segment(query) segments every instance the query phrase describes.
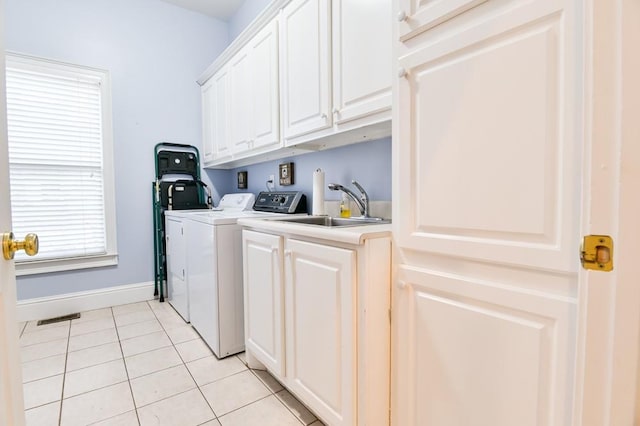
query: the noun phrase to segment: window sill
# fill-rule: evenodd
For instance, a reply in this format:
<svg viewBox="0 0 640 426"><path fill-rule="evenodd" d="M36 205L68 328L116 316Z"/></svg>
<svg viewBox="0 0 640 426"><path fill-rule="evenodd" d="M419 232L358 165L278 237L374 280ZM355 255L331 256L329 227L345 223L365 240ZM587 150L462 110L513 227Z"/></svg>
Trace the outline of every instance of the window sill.
<svg viewBox="0 0 640 426"><path fill-rule="evenodd" d="M25 276L46 273L66 271L113 266L118 264L118 257L117 253L110 254L62 259L36 260L29 260L20 262L16 262L15 266L16 272L16 276Z"/></svg>

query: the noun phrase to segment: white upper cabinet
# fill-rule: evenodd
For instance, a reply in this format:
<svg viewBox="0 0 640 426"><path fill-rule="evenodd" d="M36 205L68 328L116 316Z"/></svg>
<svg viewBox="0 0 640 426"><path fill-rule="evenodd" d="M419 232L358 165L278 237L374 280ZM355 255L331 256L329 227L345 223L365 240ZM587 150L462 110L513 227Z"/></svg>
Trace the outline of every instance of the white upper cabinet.
<svg viewBox="0 0 640 426"><path fill-rule="evenodd" d="M387 0L334 0L332 4L332 20L333 96L333 122L339 124L391 108L391 53L392 39L391 2Z"/></svg>
<svg viewBox="0 0 640 426"><path fill-rule="evenodd" d="M248 48L244 48L232 58L229 65L230 93L230 115L229 113L230 139L231 145L233 152L245 151L250 148L252 136L251 126L253 113L251 91L251 67L249 55L250 51Z"/></svg>
<svg viewBox="0 0 640 426"><path fill-rule="evenodd" d="M205 163L214 160L214 122L216 115L214 111L216 101L214 91L214 78L212 78L203 85L201 89L201 104L203 117L202 120L202 135L203 141L202 158Z"/></svg>
<svg viewBox="0 0 640 426"><path fill-rule="evenodd" d="M257 148L270 145L279 144L280 140L279 123L279 85L278 62L278 23L276 19L265 27L249 44L249 52L251 63L251 98L248 103L253 107L252 114L253 127L252 138L253 142L251 148Z"/></svg>
<svg viewBox="0 0 640 426"><path fill-rule="evenodd" d="M269 158L279 158L337 146L385 137L391 135L392 25L391 0L274 0L267 8L209 68L199 80L203 87L205 166L228 168L265 161L261 154L269 154ZM219 74L221 69L226 69L224 99L216 93L217 101L209 100L213 95L207 93L211 77ZM223 148L218 153L215 146Z"/></svg>
<svg viewBox="0 0 640 426"><path fill-rule="evenodd" d="M232 58L229 65L230 73L230 136L233 154L242 153L257 148L274 144L279 144L278 65L278 34L277 21L273 21L264 28L239 52Z"/></svg>
<svg viewBox="0 0 640 426"><path fill-rule="evenodd" d="M209 104L211 114L205 115L204 124L205 131L211 141L210 144L213 151L213 159L218 159L227 157L231 155L231 149L229 137L229 124L228 117L230 96L229 95L229 77L228 68L225 67L216 73L212 78L203 88L203 99L210 98ZM205 136L205 155L204 159L205 163L210 160L207 154L207 139ZM205 95L205 86L211 85L210 96ZM206 125L209 120L209 126Z"/></svg>
<svg viewBox="0 0 640 426"><path fill-rule="evenodd" d="M287 139L330 127L332 123L330 108L331 101L330 86L331 71L330 64L330 45L329 18L330 4L328 0L294 0L284 8L281 17L281 49L282 109L284 123L283 136Z"/></svg>

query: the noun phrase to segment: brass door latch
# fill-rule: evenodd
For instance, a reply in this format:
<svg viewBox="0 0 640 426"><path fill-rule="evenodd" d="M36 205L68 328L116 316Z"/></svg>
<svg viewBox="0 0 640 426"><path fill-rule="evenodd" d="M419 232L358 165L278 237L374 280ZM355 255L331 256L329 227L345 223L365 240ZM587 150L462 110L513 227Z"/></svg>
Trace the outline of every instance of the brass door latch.
<svg viewBox="0 0 640 426"><path fill-rule="evenodd" d="M587 235L583 239L580 256L583 268L587 269L603 271L609 271L613 270L613 240L610 236L602 235Z"/></svg>

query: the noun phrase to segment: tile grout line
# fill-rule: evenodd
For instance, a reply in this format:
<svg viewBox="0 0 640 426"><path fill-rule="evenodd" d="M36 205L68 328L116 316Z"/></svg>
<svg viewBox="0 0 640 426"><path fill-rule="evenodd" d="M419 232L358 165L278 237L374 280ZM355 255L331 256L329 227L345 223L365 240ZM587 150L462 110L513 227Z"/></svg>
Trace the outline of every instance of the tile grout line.
<svg viewBox="0 0 640 426"><path fill-rule="evenodd" d="M67 366L69 350L70 341L71 337L71 322L69 321L67 341L67 346L65 354L65 359L63 373L62 381L62 385L60 399L60 406L58 412L58 425L61 425L63 405L64 401L64 389L66 380Z"/></svg>
<svg viewBox="0 0 640 426"><path fill-rule="evenodd" d="M192 379L205 402L210 409L214 416L213 420L217 420L220 425L219 417L216 412L211 405L205 396L200 386L195 379L193 375L186 364L187 364L182 356L175 346L175 345L169 336L169 340L172 342L174 350L178 353L178 355L189 375ZM167 334L164 324L158 319L163 330ZM157 319L156 312L152 310ZM215 357L215 354L210 354ZM206 423L212 420L208 420ZM200 336L198 337L202 340ZM185 343L184 341L180 343ZM198 359L203 359L202 357Z"/></svg>
<svg viewBox="0 0 640 426"><path fill-rule="evenodd" d="M285 391L290 393L287 388L274 378L275 381L283 388L276 392L272 391L267 385L255 372L256 370L250 368L247 367L254 375L271 393L300 423L306 426L308 425L291 410L287 404L285 404L283 400L276 395ZM292 394L291 394L296 400L314 416L315 420L309 424L310 425L319 420L316 414L308 408ZM257 370L258 371L263 371L270 375L272 374L267 370Z"/></svg>
<svg viewBox="0 0 640 426"><path fill-rule="evenodd" d="M120 335L118 331L117 324L116 327L116 333L118 345L120 349L122 356L122 361L124 365L126 377L127 377L127 383L129 387L131 394L131 399L133 403L133 407L138 425L140 425L140 421L139 417L136 403L132 387L128 369L125 357L120 338ZM114 316L114 326L115 324L115 314ZM113 315L113 306L111 309ZM125 413L120 413L123 414Z"/></svg>

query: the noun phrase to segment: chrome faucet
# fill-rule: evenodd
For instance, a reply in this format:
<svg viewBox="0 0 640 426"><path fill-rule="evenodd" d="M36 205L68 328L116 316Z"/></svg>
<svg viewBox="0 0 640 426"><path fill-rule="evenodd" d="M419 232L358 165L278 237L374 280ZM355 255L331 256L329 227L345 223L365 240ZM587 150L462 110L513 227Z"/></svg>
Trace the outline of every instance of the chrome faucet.
<svg viewBox="0 0 640 426"><path fill-rule="evenodd" d="M342 185L334 183L330 183L328 186L329 189L335 191L343 191L352 198L357 205L360 211L362 217L366 218L370 217L369 214L369 199L368 195L364 189L356 180L352 180L352 184L361 192L360 196L348 188L347 188Z"/></svg>

